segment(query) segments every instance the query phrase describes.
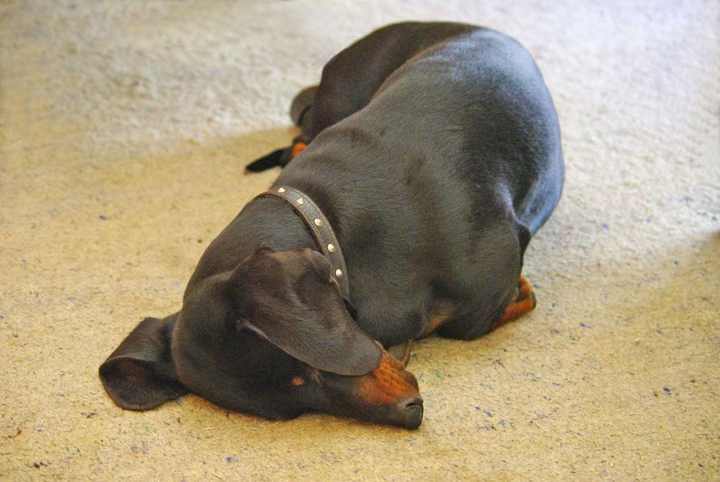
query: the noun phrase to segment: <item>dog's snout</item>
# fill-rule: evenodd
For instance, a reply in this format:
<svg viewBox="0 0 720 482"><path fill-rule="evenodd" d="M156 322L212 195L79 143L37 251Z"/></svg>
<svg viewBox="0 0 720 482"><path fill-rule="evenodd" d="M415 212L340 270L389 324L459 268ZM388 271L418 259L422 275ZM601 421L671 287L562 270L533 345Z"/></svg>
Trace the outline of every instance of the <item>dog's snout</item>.
<svg viewBox="0 0 720 482"><path fill-rule="evenodd" d="M423 409L423 399L418 396L417 397L413 397L402 401L397 404L397 407L401 410L412 410Z"/></svg>
<svg viewBox="0 0 720 482"><path fill-rule="evenodd" d="M395 405L400 424L406 428L413 429L418 428L422 421L423 417L423 398L416 396L401 401Z"/></svg>

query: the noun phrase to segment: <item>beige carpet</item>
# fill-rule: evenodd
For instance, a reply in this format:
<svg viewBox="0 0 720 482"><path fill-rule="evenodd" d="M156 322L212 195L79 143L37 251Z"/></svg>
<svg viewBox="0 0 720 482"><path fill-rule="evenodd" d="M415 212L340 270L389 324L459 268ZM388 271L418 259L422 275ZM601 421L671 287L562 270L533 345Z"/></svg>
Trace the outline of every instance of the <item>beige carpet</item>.
<svg viewBox="0 0 720 482"><path fill-rule="evenodd" d="M720 4L716 1L591 2L421 1L394 2L310 1L1 1L0 15L0 479L261 480L522 480L527 479L720 480ZM192 395L148 413L122 412L104 394L96 368L144 315L165 315L179 307L184 286L205 246L252 196L266 187L278 173L244 176L243 167L250 160L288 142L293 134L286 112L296 90L318 80L321 66L337 50L376 27L399 19L455 19L487 25L516 36L537 57L560 113L567 167L566 192L553 218L530 246L525 271L537 287L539 306L533 314L474 343L431 339L421 342L411 363L425 397L426 417L419 431L412 432L319 415L278 423L224 411Z"/></svg>

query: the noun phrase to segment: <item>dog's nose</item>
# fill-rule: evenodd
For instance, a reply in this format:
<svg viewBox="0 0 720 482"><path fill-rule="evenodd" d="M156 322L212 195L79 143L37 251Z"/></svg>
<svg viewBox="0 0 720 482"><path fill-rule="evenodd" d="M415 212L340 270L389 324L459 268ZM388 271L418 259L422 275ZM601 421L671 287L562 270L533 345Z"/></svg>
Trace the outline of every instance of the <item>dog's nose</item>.
<svg viewBox="0 0 720 482"><path fill-rule="evenodd" d="M414 429L418 428L422 421L423 417L423 399L418 396L402 400L396 404L396 408L400 423L404 427L410 429Z"/></svg>

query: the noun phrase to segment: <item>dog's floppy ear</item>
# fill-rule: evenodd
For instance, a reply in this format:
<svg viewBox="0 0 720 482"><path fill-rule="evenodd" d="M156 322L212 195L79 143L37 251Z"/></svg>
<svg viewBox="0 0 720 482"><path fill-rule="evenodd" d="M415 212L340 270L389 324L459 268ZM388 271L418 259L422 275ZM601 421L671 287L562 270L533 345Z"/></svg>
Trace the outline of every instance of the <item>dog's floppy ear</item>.
<svg viewBox="0 0 720 482"><path fill-rule="evenodd" d="M312 277L301 277L300 281L293 283L276 283L272 274L273 270L269 264L284 261L267 260L272 251L264 250L258 252L239 267L233 275L234 289L242 305L240 327L253 331L291 356L317 369L345 376L358 376L367 374L378 367L382 354L379 344L362 331L354 321L336 287L324 281L305 286L306 290L312 292L312 296L300 295L296 290L304 289L298 285L311 282ZM280 271L292 271L286 264Z"/></svg>
<svg viewBox="0 0 720 482"><path fill-rule="evenodd" d="M297 319L272 315L268 317L260 317L252 321L243 320L244 327L255 332L291 356L317 369L345 376L359 376L367 374L379 366L382 353L379 345L359 329L348 314L340 319L331 319L327 317L310 317L303 319Z"/></svg>
<svg viewBox="0 0 720 482"><path fill-rule="evenodd" d="M170 345L170 338L177 314L161 319L145 318L125 339L100 367L99 375L107 392L116 404L123 408L133 410L147 410L183 395L188 392L177 380L171 356Z"/></svg>

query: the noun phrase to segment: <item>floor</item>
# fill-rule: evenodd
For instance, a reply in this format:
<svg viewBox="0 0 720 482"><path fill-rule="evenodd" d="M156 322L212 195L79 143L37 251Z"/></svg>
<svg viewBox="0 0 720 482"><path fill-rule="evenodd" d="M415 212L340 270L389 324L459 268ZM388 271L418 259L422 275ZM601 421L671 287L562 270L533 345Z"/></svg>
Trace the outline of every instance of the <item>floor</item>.
<svg viewBox="0 0 720 482"><path fill-rule="evenodd" d="M0 354L0 479L145 480L450 480L720 480L720 4L715 1L428 1L174 1L0 0ZM161 316L179 308L183 288L201 253L246 201L269 185L278 172L244 175L245 163L291 140L288 104L298 89L318 80L321 67L337 50L376 27L401 19L456 19L490 26L517 37L536 57L559 109L567 167L566 190L558 210L532 243L526 257L526 274L536 285L539 304L536 312L479 340L467 343L432 338L419 343L411 363L425 397L426 417L419 431L405 431L321 415L304 416L291 422L271 422L222 410L192 395L148 413L122 412L106 395L97 376L98 366L142 316Z"/></svg>

